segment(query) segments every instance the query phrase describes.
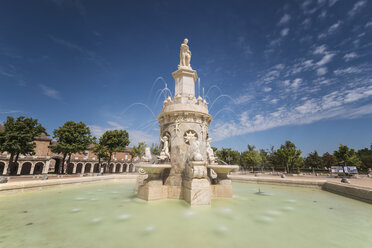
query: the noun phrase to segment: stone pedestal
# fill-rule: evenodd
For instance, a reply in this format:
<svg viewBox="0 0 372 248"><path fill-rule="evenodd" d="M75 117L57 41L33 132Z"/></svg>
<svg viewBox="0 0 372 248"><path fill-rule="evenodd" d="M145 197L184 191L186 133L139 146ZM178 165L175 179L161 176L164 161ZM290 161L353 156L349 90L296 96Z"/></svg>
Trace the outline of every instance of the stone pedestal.
<svg viewBox="0 0 372 248"><path fill-rule="evenodd" d="M183 184L184 200L190 204L191 205L210 205L211 201L211 189L209 180L205 178L200 179L194 178L195 179L188 180L184 180Z"/></svg>
<svg viewBox="0 0 372 248"><path fill-rule="evenodd" d="M166 187L164 187L161 180L151 180L153 181L146 182L144 186L139 187L138 192L138 198L148 201L164 199L168 198L167 197L167 192Z"/></svg>

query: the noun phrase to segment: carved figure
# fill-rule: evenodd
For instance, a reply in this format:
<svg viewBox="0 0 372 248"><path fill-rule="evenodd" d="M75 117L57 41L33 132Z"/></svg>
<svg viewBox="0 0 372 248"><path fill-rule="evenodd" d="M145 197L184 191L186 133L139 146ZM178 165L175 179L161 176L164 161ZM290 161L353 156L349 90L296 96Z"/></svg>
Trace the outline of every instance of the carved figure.
<svg viewBox="0 0 372 248"><path fill-rule="evenodd" d="M191 68L190 62L191 60L191 51L189 50L189 46L187 45L188 41L187 37L186 39L185 37L183 45L182 43L181 45L180 52L180 62L179 67L186 67Z"/></svg>
<svg viewBox="0 0 372 248"><path fill-rule="evenodd" d="M212 140L210 137L207 141L207 143L206 147L208 159L210 164L215 164L215 157L214 152L210 145L210 143Z"/></svg>
<svg viewBox="0 0 372 248"><path fill-rule="evenodd" d="M185 137L185 142L189 144L190 144L190 153L191 155L190 160L193 161L201 161L203 160L202 156L200 152L200 142L197 140L196 133L192 131L188 131L190 132L186 132Z"/></svg>
<svg viewBox="0 0 372 248"><path fill-rule="evenodd" d="M160 151L160 156L158 156L158 159L162 161L167 160L165 159L170 159L169 148L168 138L169 137L165 136L164 137L160 139L163 144L163 147L161 153Z"/></svg>

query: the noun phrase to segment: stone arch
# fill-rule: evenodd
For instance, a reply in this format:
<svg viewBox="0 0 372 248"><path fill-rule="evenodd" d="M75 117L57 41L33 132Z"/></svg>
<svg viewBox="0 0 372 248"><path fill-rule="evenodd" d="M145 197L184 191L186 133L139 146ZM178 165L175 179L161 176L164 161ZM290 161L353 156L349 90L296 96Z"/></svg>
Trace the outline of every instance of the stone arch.
<svg viewBox="0 0 372 248"><path fill-rule="evenodd" d="M18 161L17 163L15 163L13 168L11 168L10 175L17 175L19 165Z"/></svg>
<svg viewBox="0 0 372 248"><path fill-rule="evenodd" d="M76 173L78 174L82 173L83 164L82 163L78 163L76 167Z"/></svg>
<svg viewBox="0 0 372 248"><path fill-rule="evenodd" d="M128 166L125 162L123 165L123 172L127 172Z"/></svg>
<svg viewBox="0 0 372 248"><path fill-rule="evenodd" d="M116 173L120 173L121 171L122 166L119 162L117 165L116 163L116 167L115 171Z"/></svg>
<svg viewBox="0 0 372 248"><path fill-rule="evenodd" d="M92 163L87 163L85 166L84 173L90 173L92 165L90 164Z"/></svg>
<svg viewBox="0 0 372 248"><path fill-rule="evenodd" d="M66 173L69 174L73 174L74 165L75 164L72 163L68 164L68 165L66 169Z"/></svg>
<svg viewBox="0 0 372 248"><path fill-rule="evenodd" d="M35 165L33 174L41 174L43 173L44 163L40 162L36 163Z"/></svg>
<svg viewBox="0 0 372 248"><path fill-rule="evenodd" d="M115 166L112 162L109 167L109 173L113 173L114 169L114 165Z"/></svg>
<svg viewBox="0 0 372 248"><path fill-rule="evenodd" d="M95 173L99 173L100 171L100 166L97 162L96 164L94 164L93 172Z"/></svg>
<svg viewBox="0 0 372 248"><path fill-rule="evenodd" d="M30 175L32 164L31 162L25 162L22 164L21 173L19 174L24 175Z"/></svg>
<svg viewBox="0 0 372 248"><path fill-rule="evenodd" d="M131 164L129 166L129 172L134 172L134 166L135 165Z"/></svg>
<svg viewBox="0 0 372 248"><path fill-rule="evenodd" d="M5 167L5 163L4 162L0 162L0 175L3 175L4 173Z"/></svg>

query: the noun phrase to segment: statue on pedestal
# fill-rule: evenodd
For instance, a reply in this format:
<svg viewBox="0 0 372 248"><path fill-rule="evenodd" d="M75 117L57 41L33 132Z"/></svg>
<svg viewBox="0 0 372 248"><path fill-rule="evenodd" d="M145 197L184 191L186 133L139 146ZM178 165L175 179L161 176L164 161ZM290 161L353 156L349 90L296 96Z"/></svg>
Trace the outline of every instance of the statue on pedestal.
<svg viewBox="0 0 372 248"><path fill-rule="evenodd" d="M160 156L158 156L158 159L162 161L166 160L166 159L170 160L169 147L168 138L169 137L165 136L164 137L160 139L163 144L163 147L160 153Z"/></svg>
<svg viewBox="0 0 372 248"><path fill-rule="evenodd" d="M210 145L210 142L213 140L210 138L208 138L207 141L206 149L207 151L208 160L210 164L214 164L216 163L215 161L215 157L214 152Z"/></svg>
<svg viewBox="0 0 372 248"><path fill-rule="evenodd" d="M189 46L187 45L188 41L187 37L186 39L185 37L183 45L182 43L181 45L180 52L180 63L178 67L178 68L182 67L186 67L190 69L192 69L190 64L191 58L191 51L189 50Z"/></svg>

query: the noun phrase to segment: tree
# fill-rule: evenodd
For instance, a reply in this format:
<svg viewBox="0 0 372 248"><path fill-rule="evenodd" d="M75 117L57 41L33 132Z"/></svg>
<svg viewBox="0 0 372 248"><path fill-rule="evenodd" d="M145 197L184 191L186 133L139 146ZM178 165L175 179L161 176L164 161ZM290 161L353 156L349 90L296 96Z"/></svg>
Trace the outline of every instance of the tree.
<svg viewBox="0 0 372 248"><path fill-rule="evenodd" d="M262 159L260 154L258 151L254 150L256 148L253 146L248 145L248 151L244 151L241 155L241 162L243 166L247 169L250 167L253 168L261 166L262 162Z"/></svg>
<svg viewBox="0 0 372 248"><path fill-rule="evenodd" d="M95 141L95 145L93 149L93 153L98 157L98 163L100 167L101 169L102 167L102 161L107 160L108 160L109 156L109 154L107 148L101 144L99 142Z"/></svg>
<svg viewBox="0 0 372 248"><path fill-rule="evenodd" d="M354 150L355 149L351 149L345 145L341 144L339 146L339 150L335 151L334 152L333 154L335 158L337 164L343 168L343 172L345 175L345 166L355 166L359 169L362 164L362 163Z"/></svg>
<svg viewBox="0 0 372 248"><path fill-rule="evenodd" d="M217 157L224 162L230 164L240 164L240 153L237 151L233 150L230 148L222 148L222 149L217 151L216 154Z"/></svg>
<svg viewBox="0 0 372 248"><path fill-rule="evenodd" d="M4 130L0 132L0 152L6 152L10 153L9 164L6 174L9 175L15 172L15 166L17 163L20 154L25 155L35 155L34 149L36 146L35 141L34 143L35 138L43 133L47 134L45 128L40 124L39 124L37 119L29 118L22 116L18 117L16 120L12 117L8 116L6 121L4 124Z"/></svg>
<svg viewBox="0 0 372 248"><path fill-rule="evenodd" d="M126 130L108 130L100 137L99 142L99 143L107 149L108 155L108 165L110 165L111 159L114 152L118 152L123 151L128 146L130 142L129 140L129 136Z"/></svg>
<svg viewBox="0 0 372 248"><path fill-rule="evenodd" d="M292 142L288 141L286 141L284 145L281 145L281 146L275 153L278 157L279 162L286 168L286 172L287 172L291 171L294 167L298 167L302 164L303 160L304 159L300 156L302 152L296 148L296 147Z"/></svg>
<svg viewBox="0 0 372 248"><path fill-rule="evenodd" d="M160 155L161 149L161 148L159 144L154 144L154 143L152 144L150 149L152 154L156 155Z"/></svg>
<svg viewBox="0 0 372 248"><path fill-rule="evenodd" d="M144 155L145 153L146 143L142 142L140 142L139 141L138 146L133 146L133 147L130 153L132 158L132 159L136 157L139 157L141 159Z"/></svg>
<svg viewBox="0 0 372 248"><path fill-rule="evenodd" d="M64 164L67 156L68 156L68 160L67 164L69 164L71 159L71 155L74 153L83 153L93 141L89 127L88 127L82 122L77 123L73 121L68 121L62 126L54 130L53 134L54 134L53 138L57 139L57 144L51 148L52 152L62 154L63 158L62 161L62 165L59 169L59 173L64 173Z"/></svg>
<svg viewBox="0 0 372 248"><path fill-rule="evenodd" d="M260 155L262 160L261 165L261 169L264 170L265 166L268 166L269 164L269 157L268 159L269 154L268 151L267 151L264 149L260 149Z"/></svg>
<svg viewBox="0 0 372 248"><path fill-rule="evenodd" d="M319 156L317 151L315 150L314 152L310 153L309 154L305 159L304 162L306 167L311 168L320 168L322 164L322 160L320 156Z"/></svg>
<svg viewBox="0 0 372 248"><path fill-rule="evenodd" d="M366 148L359 150L358 150L357 154L360 159L362 162L364 168L367 169L368 169L372 168L372 147L371 145L371 149Z"/></svg>
<svg viewBox="0 0 372 248"><path fill-rule="evenodd" d="M330 167L335 165L335 161L334 156L330 154L327 152L323 154L322 159L322 166L329 169Z"/></svg>

